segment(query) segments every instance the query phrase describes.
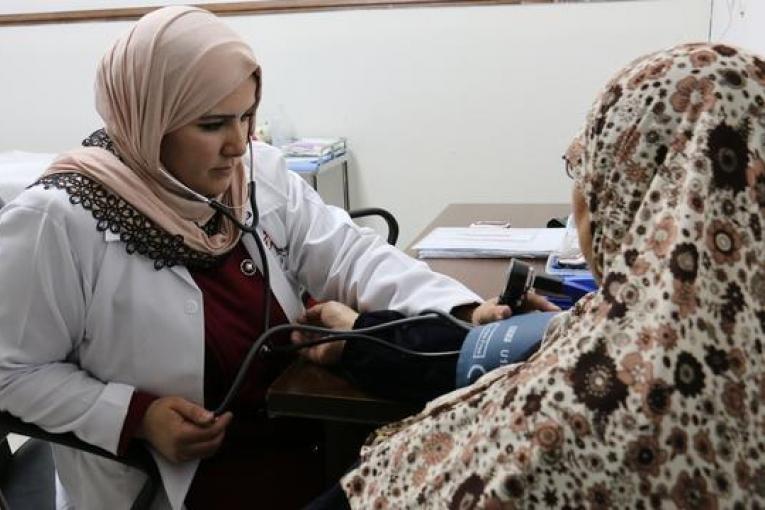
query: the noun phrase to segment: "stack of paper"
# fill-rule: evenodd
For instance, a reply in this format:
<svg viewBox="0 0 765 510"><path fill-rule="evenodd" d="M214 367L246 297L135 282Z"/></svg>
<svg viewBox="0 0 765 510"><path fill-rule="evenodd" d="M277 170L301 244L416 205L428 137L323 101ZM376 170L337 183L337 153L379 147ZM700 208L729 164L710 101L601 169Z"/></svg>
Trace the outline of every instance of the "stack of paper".
<svg viewBox="0 0 765 510"><path fill-rule="evenodd" d="M312 173L317 172L320 166L327 162L343 155L346 151L346 143L344 138L301 138L291 143L281 147L289 169L298 173Z"/></svg>
<svg viewBox="0 0 765 510"><path fill-rule="evenodd" d="M312 157L322 159L331 159L345 153L346 147L345 139L341 138L302 138L280 147L285 156L292 157Z"/></svg>
<svg viewBox="0 0 765 510"><path fill-rule="evenodd" d="M417 252L419 258L497 258L520 257L545 257L560 247L565 233L565 229L557 228L481 228L459 227L442 227L435 229L413 247Z"/></svg>

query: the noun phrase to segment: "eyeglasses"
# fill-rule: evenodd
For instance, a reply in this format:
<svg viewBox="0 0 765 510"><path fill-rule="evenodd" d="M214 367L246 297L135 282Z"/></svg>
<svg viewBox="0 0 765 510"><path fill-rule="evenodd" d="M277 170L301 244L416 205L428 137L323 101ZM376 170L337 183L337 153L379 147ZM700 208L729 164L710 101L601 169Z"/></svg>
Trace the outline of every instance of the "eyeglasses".
<svg viewBox="0 0 765 510"><path fill-rule="evenodd" d="M573 166L570 162L565 155L562 158L564 162L564 166L566 174L569 178L573 180L574 179Z"/></svg>

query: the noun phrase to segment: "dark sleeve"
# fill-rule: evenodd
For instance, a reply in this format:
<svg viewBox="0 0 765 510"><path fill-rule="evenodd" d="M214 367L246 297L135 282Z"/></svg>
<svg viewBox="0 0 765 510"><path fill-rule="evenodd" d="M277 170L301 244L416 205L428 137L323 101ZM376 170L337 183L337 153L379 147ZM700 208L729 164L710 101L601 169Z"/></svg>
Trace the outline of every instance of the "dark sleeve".
<svg viewBox="0 0 765 510"><path fill-rule="evenodd" d="M341 361L341 367L352 381L364 390L390 399L420 403L424 403L455 388L456 355L438 358L425 358L404 354L373 342L357 339L346 342ZM419 352L459 351L466 335L465 331L451 324L436 320L379 331L371 335L393 344ZM403 318L401 313L385 310L360 314L354 325L354 330L385 323Z"/></svg>
<svg viewBox="0 0 765 510"><path fill-rule="evenodd" d="M118 445L117 454L122 455L126 452L130 442L135 436L146 412L150 404L159 397L151 394L136 390L132 395L128 410L121 433Z"/></svg>

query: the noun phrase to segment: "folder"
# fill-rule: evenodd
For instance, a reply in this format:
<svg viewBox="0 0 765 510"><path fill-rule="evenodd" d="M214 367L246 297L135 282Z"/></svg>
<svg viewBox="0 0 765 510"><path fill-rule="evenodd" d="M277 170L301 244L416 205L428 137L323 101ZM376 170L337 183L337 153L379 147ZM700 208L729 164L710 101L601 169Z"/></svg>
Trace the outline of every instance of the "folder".
<svg viewBox="0 0 765 510"><path fill-rule="evenodd" d="M521 257L545 257L560 247L565 235L565 229L529 228L481 228L459 227L441 227L435 229L413 247L419 258L498 258Z"/></svg>

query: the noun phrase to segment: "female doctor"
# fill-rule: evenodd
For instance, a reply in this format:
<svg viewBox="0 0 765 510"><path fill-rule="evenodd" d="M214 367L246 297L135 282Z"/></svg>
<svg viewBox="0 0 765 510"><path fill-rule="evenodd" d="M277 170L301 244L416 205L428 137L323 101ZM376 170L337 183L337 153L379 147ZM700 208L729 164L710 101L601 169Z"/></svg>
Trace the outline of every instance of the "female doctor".
<svg viewBox="0 0 765 510"><path fill-rule="evenodd" d="M212 14L196 8L168 7L147 14L113 45L100 62L96 82L96 107L106 127L87 138L83 147L60 155L40 179L1 211L0 224L0 408L55 433L72 432L85 441L115 453L123 451L131 441L146 440L160 469L164 489L155 500L156 508L240 508L256 502L264 508L293 508L307 501L322 488L315 430L300 421L267 419L264 410L265 389L284 366L284 358L259 356L229 411L217 417L210 411L220 404L248 348L266 326L297 320L303 312L298 295L302 287L319 300L337 300L357 310L392 309L408 315L427 307L463 313L476 320L501 313L461 285L411 259L368 232L353 225L347 215L329 207L297 175L287 172L279 151L258 142L252 145L257 211L249 207L247 169L243 161L261 91L260 70L248 46ZM53 446L57 470L67 498L75 508L128 507L145 481L141 472L64 446ZM233 221L256 226L270 273L270 288L265 284L254 236L242 234ZM266 292L274 295L269 318L261 313Z"/></svg>

